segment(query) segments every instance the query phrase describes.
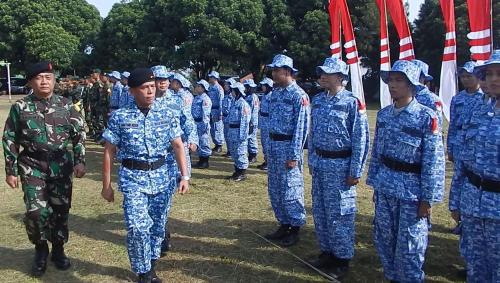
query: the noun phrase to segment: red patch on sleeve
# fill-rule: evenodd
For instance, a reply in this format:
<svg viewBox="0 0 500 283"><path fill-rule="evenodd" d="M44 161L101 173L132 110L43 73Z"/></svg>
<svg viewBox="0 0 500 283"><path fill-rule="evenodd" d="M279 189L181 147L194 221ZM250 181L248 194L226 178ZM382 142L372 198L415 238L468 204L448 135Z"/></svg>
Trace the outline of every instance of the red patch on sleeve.
<svg viewBox="0 0 500 283"><path fill-rule="evenodd" d="M442 110L442 102L440 101L436 101L435 104L437 111L441 112Z"/></svg>
<svg viewBox="0 0 500 283"><path fill-rule="evenodd" d="M244 107L242 112L244 116L246 116L250 114L250 110L249 107Z"/></svg>
<svg viewBox="0 0 500 283"><path fill-rule="evenodd" d="M356 100L357 102L358 108L358 112L362 114L366 113L366 104L364 104L361 100L357 98Z"/></svg>
<svg viewBox="0 0 500 283"><path fill-rule="evenodd" d="M433 134L438 134L439 130L438 121L436 117L433 117L431 123L431 130Z"/></svg>
<svg viewBox="0 0 500 283"><path fill-rule="evenodd" d="M309 98L307 96L303 96L301 100L302 107L303 106L308 106L310 105Z"/></svg>
<svg viewBox="0 0 500 283"><path fill-rule="evenodd" d="M203 104L203 106L208 106L208 101L205 100Z"/></svg>

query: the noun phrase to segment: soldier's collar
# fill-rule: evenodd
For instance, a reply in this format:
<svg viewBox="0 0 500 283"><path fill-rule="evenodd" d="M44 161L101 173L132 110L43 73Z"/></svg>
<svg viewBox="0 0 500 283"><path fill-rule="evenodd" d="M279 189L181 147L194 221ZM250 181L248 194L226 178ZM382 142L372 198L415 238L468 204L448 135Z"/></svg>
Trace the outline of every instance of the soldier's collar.
<svg viewBox="0 0 500 283"><path fill-rule="evenodd" d="M397 112L400 113L405 112L409 112L411 113L415 108L418 104L418 103L415 97L413 97L413 99L405 108L400 111ZM395 105L395 104L392 105L393 109L393 113L395 113L397 111Z"/></svg>

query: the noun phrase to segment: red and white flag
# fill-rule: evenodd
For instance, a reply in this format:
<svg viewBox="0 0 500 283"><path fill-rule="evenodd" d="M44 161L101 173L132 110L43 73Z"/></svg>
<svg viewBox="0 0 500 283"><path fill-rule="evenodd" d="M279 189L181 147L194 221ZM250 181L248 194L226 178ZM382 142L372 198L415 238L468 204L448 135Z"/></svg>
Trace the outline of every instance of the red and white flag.
<svg viewBox="0 0 500 283"><path fill-rule="evenodd" d="M472 60L475 60L481 63L489 59L491 53L492 37L492 11L491 0L467 0L470 28L471 32L467 35L469 42Z"/></svg>
<svg viewBox="0 0 500 283"><path fill-rule="evenodd" d="M443 54L442 65L440 79L440 85L439 96L443 104L443 111L446 118L449 122L450 114L450 107L452 98L456 94L458 89L457 84L457 65L455 23L454 0L440 0L441 8L446 28L445 43Z"/></svg>
<svg viewBox="0 0 500 283"><path fill-rule="evenodd" d="M386 2L385 0L376 0L379 10L380 18L380 71L389 71L391 67L390 58L390 51L388 31L387 23ZM381 109L391 104L392 100L389 91L388 85L380 78L380 99Z"/></svg>
<svg viewBox="0 0 500 283"><path fill-rule="evenodd" d="M386 0L386 6L392 19L397 31L399 38L400 42L400 49L399 60L411 60L415 59L413 44L411 35L406 14L402 0Z"/></svg>
<svg viewBox="0 0 500 283"><path fill-rule="evenodd" d="M341 53L340 38L340 31L342 28L345 42L344 46L346 54L347 62L350 68L352 92L364 105L365 102L363 84L361 72L361 68L357 50L354 32L350 15L346 0L331 0L329 6L330 17L332 30L332 43L331 47L332 51L332 56L335 57L340 58ZM336 23L340 23L337 29ZM338 36L333 34L338 33Z"/></svg>

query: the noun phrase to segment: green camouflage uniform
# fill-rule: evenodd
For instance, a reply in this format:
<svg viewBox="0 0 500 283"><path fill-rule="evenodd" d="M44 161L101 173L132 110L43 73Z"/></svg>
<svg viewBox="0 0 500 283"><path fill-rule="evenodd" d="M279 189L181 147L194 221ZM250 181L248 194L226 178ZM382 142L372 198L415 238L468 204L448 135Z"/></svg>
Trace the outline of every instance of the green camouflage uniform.
<svg viewBox="0 0 500 283"><path fill-rule="evenodd" d="M100 81L95 81L90 90L89 101L90 106L91 110L91 122L89 125L89 132L96 135L100 135L103 131L104 127L104 116L102 116L99 105L100 101L101 89L104 88L104 84Z"/></svg>
<svg viewBox="0 0 500 283"><path fill-rule="evenodd" d="M107 126L108 120L109 120L110 108L110 96L112 91L113 85L112 83L108 82L107 82L101 90L99 98L99 109L104 119L104 124L103 129L101 133L102 133Z"/></svg>
<svg viewBox="0 0 500 283"><path fill-rule="evenodd" d="M13 104L5 124L3 142L6 175L19 176L22 186L27 211L24 220L28 236L32 243L39 244L41 240L58 241L68 241L68 216L71 203L73 165L84 164L85 148L85 134L83 126L83 120L80 115L74 108L71 101L60 96L54 95L47 99L38 98L34 94L30 94ZM70 144L72 146L73 156L70 150Z"/></svg>

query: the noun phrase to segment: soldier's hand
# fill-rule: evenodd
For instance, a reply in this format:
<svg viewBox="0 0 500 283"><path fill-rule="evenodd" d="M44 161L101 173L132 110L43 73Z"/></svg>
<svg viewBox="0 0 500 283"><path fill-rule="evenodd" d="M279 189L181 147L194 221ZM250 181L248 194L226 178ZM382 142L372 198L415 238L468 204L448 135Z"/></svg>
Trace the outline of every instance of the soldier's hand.
<svg viewBox="0 0 500 283"><path fill-rule="evenodd" d="M286 162L286 166L288 169L292 169L296 167L297 165L297 161L295 160L287 160Z"/></svg>
<svg viewBox="0 0 500 283"><path fill-rule="evenodd" d="M178 191L180 194L184 194L188 192L189 188L189 182L185 180L181 180L179 183Z"/></svg>
<svg viewBox="0 0 500 283"><path fill-rule="evenodd" d="M12 189L13 187L13 189L18 187L18 178L17 176L9 175L7 176L6 177L6 182Z"/></svg>
<svg viewBox="0 0 500 283"><path fill-rule="evenodd" d="M76 178L82 178L85 174L86 173L85 166L82 164L76 164L78 165L74 166L74 173Z"/></svg>
<svg viewBox="0 0 500 283"><path fill-rule="evenodd" d="M458 224L459 223L461 219L460 218L460 212L459 210L455 210L451 212L451 216L454 221Z"/></svg>
<svg viewBox="0 0 500 283"><path fill-rule="evenodd" d="M349 186L353 186L358 184L360 179L358 178L354 178L350 176L349 175L346 181L347 185Z"/></svg>
<svg viewBox="0 0 500 283"><path fill-rule="evenodd" d="M431 212L431 205L426 201L422 201L419 203L418 212L418 218L425 218L430 216Z"/></svg>
<svg viewBox="0 0 500 283"><path fill-rule="evenodd" d="M108 188L103 188L101 192L101 196L106 200L109 202L114 202L114 191L110 185Z"/></svg>
<svg viewBox="0 0 500 283"><path fill-rule="evenodd" d="M190 152L196 152L197 150L197 145L195 144L191 144L193 143L189 144L189 148Z"/></svg>

